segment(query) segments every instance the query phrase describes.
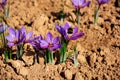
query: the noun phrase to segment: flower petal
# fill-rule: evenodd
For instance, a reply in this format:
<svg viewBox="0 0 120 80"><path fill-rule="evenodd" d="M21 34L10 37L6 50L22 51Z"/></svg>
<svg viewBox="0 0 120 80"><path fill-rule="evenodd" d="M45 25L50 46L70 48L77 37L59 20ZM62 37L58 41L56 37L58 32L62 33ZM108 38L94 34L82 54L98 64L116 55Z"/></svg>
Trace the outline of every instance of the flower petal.
<svg viewBox="0 0 120 80"><path fill-rule="evenodd" d="M55 39L51 42L54 44L60 43L59 42L59 37L58 37L54 38Z"/></svg>
<svg viewBox="0 0 120 80"><path fill-rule="evenodd" d="M53 45L55 46L48 48L52 51L61 47L61 44L55 44Z"/></svg>
<svg viewBox="0 0 120 80"><path fill-rule="evenodd" d="M65 23L64 27L62 27L66 30L65 31L69 29L70 27L69 23Z"/></svg>
<svg viewBox="0 0 120 80"><path fill-rule="evenodd" d="M7 29L7 25L0 24L0 33L2 33Z"/></svg>
<svg viewBox="0 0 120 80"><path fill-rule="evenodd" d="M78 33L74 35L73 35L68 39L71 40L75 40L83 36L84 34L85 33L82 32Z"/></svg>
<svg viewBox="0 0 120 80"><path fill-rule="evenodd" d="M23 25L22 28L19 30L23 33L21 34L25 34L26 36L26 31Z"/></svg>
<svg viewBox="0 0 120 80"><path fill-rule="evenodd" d="M14 40L14 38L10 36L5 36L5 39L9 40L7 41L9 42L13 42Z"/></svg>
<svg viewBox="0 0 120 80"><path fill-rule="evenodd" d="M17 32L16 30L16 37L17 41L20 41L21 37L20 34L21 32L19 28Z"/></svg>
<svg viewBox="0 0 120 80"><path fill-rule="evenodd" d="M78 8L79 4L79 0L72 0L73 5L77 8Z"/></svg>
<svg viewBox="0 0 120 80"><path fill-rule="evenodd" d="M109 2L109 0L97 0L99 4L104 4Z"/></svg>
<svg viewBox="0 0 120 80"><path fill-rule="evenodd" d="M90 2L89 0L88 2L86 2L83 4L82 4L81 8L84 8L85 6L89 6Z"/></svg>
<svg viewBox="0 0 120 80"><path fill-rule="evenodd" d="M32 38L33 32L29 32L27 35L26 42L29 42Z"/></svg>
<svg viewBox="0 0 120 80"><path fill-rule="evenodd" d="M78 31L78 27L75 27L73 30L73 34L76 34Z"/></svg>
<svg viewBox="0 0 120 80"><path fill-rule="evenodd" d="M44 48L48 48L49 44L44 40L41 40L40 43L41 48L46 49Z"/></svg>
<svg viewBox="0 0 120 80"><path fill-rule="evenodd" d="M9 28L9 32L10 36L15 38L16 36L15 37L16 33L16 32L14 28Z"/></svg>
<svg viewBox="0 0 120 80"><path fill-rule="evenodd" d="M55 26L57 30L61 35L62 31L61 33L61 28L62 27L58 26L58 24L55 24Z"/></svg>
<svg viewBox="0 0 120 80"><path fill-rule="evenodd" d="M47 42L50 43L52 40L52 34L49 32L46 37Z"/></svg>
<svg viewBox="0 0 120 80"><path fill-rule="evenodd" d="M10 42L7 43L7 44L9 47L14 46L15 46L15 44Z"/></svg>

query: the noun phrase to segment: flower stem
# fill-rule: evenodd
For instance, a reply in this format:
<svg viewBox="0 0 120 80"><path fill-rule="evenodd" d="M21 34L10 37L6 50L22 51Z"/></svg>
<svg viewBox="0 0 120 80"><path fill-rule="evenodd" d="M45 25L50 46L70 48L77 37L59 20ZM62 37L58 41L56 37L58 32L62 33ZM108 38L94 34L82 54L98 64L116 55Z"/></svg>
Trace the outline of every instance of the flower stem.
<svg viewBox="0 0 120 80"><path fill-rule="evenodd" d="M6 18L9 18L10 16L10 4L9 5L8 3L4 9Z"/></svg>
<svg viewBox="0 0 120 80"><path fill-rule="evenodd" d="M36 54L35 52L34 59L34 63L39 63L38 56L37 52Z"/></svg>
<svg viewBox="0 0 120 80"><path fill-rule="evenodd" d="M61 48L60 51L60 63L64 63L66 61L66 57L67 45L66 43L63 43Z"/></svg>
<svg viewBox="0 0 120 80"><path fill-rule="evenodd" d="M75 44L74 49L74 66L77 67L78 65L78 60L77 59L78 53L76 49L77 46Z"/></svg>
<svg viewBox="0 0 120 80"><path fill-rule="evenodd" d="M63 0L61 0L61 6L60 17L61 25L63 23L64 17L64 5Z"/></svg>
<svg viewBox="0 0 120 80"><path fill-rule="evenodd" d="M23 48L22 44L21 44L17 46L17 59L22 59L23 52Z"/></svg>
<svg viewBox="0 0 120 80"><path fill-rule="evenodd" d="M94 15L95 13L94 18L94 24L97 25L98 16L100 7L100 6L99 4L98 9L95 10Z"/></svg>
<svg viewBox="0 0 120 80"><path fill-rule="evenodd" d="M64 11L62 9L60 12L60 17L61 25L63 23L64 15Z"/></svg>
<svg viewBox="0 0 120 80"><path fill-rule="evenodd" d="M6 47L6 43L4 31L3 33L3 46Z"/></svg>
<svg viewBox="0 0 120 80"><path fill-rule="evenodd" d="M5 58L5 62L7 62L9 57L8 58L9 54L8 56L9 52L10 51L5 50L4 52Z"/></svg>
<svg viewBox="0 0 120 80"><path fill-rule="evenodd" d="M76 14L77 20L77 24L80 25L80 13L79 9L76 9Z"/></svg>
<svg viewBox="0 0 120 80"><path fill-rule="evenodd" d="M46 60L45 58L46 62L47 63L52 63L53 64L54 63L53 54L50 50L47 49L46 52L46 57L45 55Z"/></svg>

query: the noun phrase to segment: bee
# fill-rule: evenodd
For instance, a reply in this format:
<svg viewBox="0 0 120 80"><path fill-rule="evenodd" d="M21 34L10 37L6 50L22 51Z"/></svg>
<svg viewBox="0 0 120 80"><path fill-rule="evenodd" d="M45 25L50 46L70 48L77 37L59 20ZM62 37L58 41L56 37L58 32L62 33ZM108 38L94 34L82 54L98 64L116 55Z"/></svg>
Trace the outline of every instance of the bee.
<svg viewBox="0 0 120 80"><path fill-rule="evenodd" d="M72 34L73 33L73 29L71 28L69 28L67 32L68 34Z"/></svg>

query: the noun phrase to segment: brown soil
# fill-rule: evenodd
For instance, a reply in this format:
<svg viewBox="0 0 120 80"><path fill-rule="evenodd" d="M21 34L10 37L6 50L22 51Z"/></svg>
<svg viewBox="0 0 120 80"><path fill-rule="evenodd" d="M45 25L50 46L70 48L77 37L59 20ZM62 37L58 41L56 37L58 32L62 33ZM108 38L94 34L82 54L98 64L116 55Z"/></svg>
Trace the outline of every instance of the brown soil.
<svg viewBox="0 0 120 80"><path fill-rule="evenodd" d="M83 31L86 35L80 39L76 41L71 41L69 45L69 49L68 52L73 49L73 44L77 44L77 49L79 53L78 57L79 65L76 69L73 63L69 59L66 63L53 65L51 64L44 64L44 60L43 57L39 57L40 62L38 63L40 64L34 64L33 66L33 58L34 50L28 45L25 46L25 52L23 56L23 58L24 62L19 60L10 60L9 59L8 64L5 64L3 59L3 55L0 56L0 80L65 80L116 80L120 80L120 8L119 6L120 2L117 0L110 0L110 2L101 6L99 15L98 24L96 27L93 23L94 17L94 11L95 7L97 4L96 0L91 0L91 2L90 6L83 9L81 9L81 23L79 27L79 31ZM35 35L37 35L42 34L44 37L47 32L51 32L55 36L59 35L55 28L55 22L59 23L58 14L60 10L60 0L8 0L9 3L11 8L10 13L11 15L9 19L7 19L8 25L11 27L15 26L16 27L20 27L24 25L28 32L33 31ZM76 24L74 10L74 8L70 1L71 0L65 0L65 4L64 10L66 15L65 18L64 23L68 22L73 26L77 25Z"/></svg>

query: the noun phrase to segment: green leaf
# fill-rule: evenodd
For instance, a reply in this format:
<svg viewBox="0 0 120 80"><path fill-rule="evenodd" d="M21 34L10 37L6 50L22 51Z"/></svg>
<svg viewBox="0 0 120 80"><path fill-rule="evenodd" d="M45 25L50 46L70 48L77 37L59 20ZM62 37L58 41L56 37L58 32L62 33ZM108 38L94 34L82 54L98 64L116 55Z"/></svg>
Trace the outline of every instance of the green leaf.
<svg viewBox="0 0 120 80"><path fill-rule="evenodd" d="M5 14L6 18L9 18L10 14L10 5L8 5L6 9L5 7Z"/></svg>
<svg viewBox="0 0 120 80"><path fill-rule="evenodd" d="M8 58L9 51L7 50L4 51L5 58L5 62L7 62L9 57Z"/></svg>
<svg viewBox="0 0 120 80"><path fill-rule="evenodd" d="M66 43L63 43L61 48L60 51L60 62L62 63L66 61L66 57L67 45Z"/></svg>

